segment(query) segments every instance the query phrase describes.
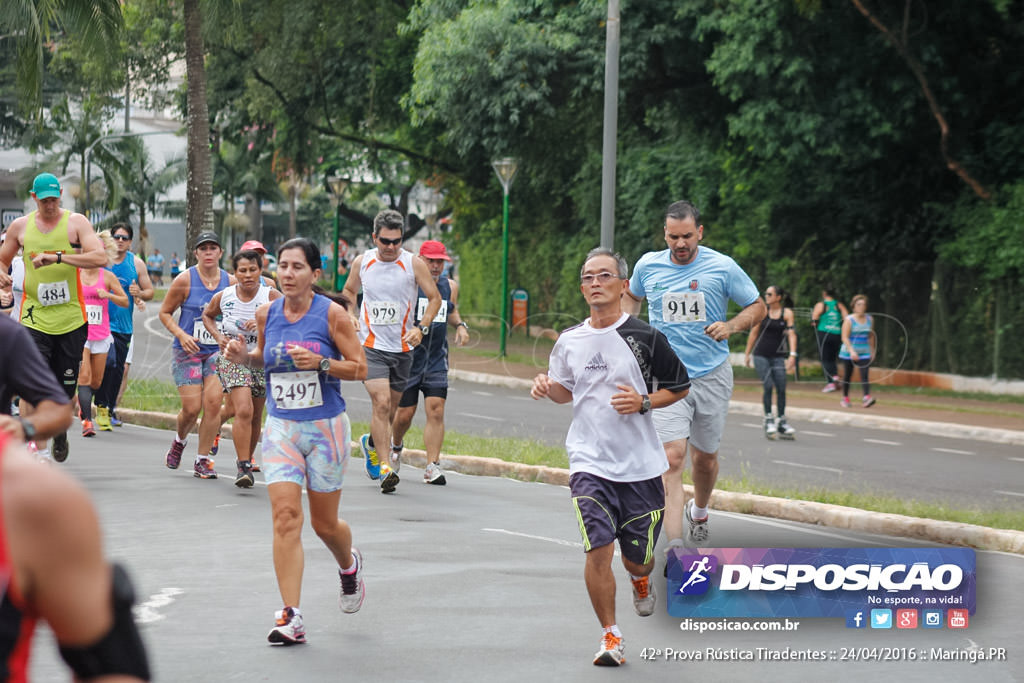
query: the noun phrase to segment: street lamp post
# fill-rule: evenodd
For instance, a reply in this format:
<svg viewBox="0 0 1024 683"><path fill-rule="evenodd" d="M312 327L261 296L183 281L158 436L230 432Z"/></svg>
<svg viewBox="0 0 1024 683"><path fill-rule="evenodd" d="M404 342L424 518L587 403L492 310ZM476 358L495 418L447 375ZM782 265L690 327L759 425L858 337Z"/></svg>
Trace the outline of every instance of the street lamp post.
<svg viewBox="0 0 1024 683"><path fill-rule="evenodd" d="M500 357L506 357L506 344L508 328L509 304L508 277L509 245L509 193L512 182L517 171L517 160L510 157L505 157L492 162L492 166L502 185L503 191L503 253L502 276L502 313L500 337Z"/></svg>
<svg viewBox="0 0 1024 683"><path fill-rule="evenodd" d="M349 178L332 175L327 178L331 193L331 202L335 209L334 223L333 228L333 251L334 255L333 264L333 273L331 280L335 291L339 291L340 240L339 230L340 228L340 214L343 197L351 181Z"/></svg>

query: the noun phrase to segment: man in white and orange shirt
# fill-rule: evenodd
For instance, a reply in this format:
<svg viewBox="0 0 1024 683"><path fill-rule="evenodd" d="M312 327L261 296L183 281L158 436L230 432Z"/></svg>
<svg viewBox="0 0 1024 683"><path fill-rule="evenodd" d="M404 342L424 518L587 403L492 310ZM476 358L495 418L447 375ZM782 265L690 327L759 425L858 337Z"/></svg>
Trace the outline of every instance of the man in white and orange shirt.
<svg viewBox="0 0 1024 683"><path fill-rule="evenodd" d="M373 239L376 246L356 258L351 265L343 294L350 303L350 312L354 310L358 293L362 290L363 297L356 323L367 360L367 376L364 383L372 403L371 431L360 438L367 474L371 479L380 481L382 493L392 493L399 482L398 471L401 462L396 458L391 463L381 462L377 452L390 449L392 423L411 369L412 351L430 331L429 325L415 326L419 287L427 298L427 305L421 320L433 320L443 301L426 263L401 247L404 237L404 219L398 211L384 209L374 218Z"/></svg>

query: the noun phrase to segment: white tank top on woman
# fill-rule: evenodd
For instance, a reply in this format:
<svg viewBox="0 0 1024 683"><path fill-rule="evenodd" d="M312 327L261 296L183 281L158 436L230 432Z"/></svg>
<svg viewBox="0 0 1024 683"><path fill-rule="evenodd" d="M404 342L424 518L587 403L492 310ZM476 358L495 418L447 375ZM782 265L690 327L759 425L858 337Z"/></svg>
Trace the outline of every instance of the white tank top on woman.
<svg viewBox="0 0 1024 683"><path fill-rule="evenodd" d="M258 307L269 302L271 289L268 285L261 285L252 300L247 302L241 300L238 296L236 284L227 287L222 291L220 306L222 314L222 318L219 326L222 333L233 338L242 335L246 342L249 351L255 350L257 339L256 332L249 330L243 326L247 321L255 319L255 312Z"/></svg>

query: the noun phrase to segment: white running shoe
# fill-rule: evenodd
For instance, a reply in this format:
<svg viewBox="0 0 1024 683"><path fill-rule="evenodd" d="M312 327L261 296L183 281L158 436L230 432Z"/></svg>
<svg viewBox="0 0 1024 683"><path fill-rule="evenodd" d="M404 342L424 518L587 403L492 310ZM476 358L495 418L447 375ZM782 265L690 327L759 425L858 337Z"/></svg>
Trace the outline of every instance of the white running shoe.
<svg viewBox="0 0 1024 683"><path fill-rule="evenodd" d="M631 577L631 581L633 590L633 603L636 613L640 616L646 617L651 615L654 611L656 603L656 593L654 585L649 576L640 577L635 579Z"/></svg>
<svg viewBox="0 0 1024 683"><path fill-rule="evenodd" d="M625 661L623 639L614 635L610 632L606 632L602 637L601 643L593 661L594 665L601 666L618 666Z"/></svg>
<svg viewBox="0 0 1024 683"><path fill-rule="evenodd" d="M794 440L796 429L789 425L784 417L780 417L777 426L777 430L779 438L787 440Z"/></svg>
<svg viewBox="0 0 1024 683"><path fill-rule="evenodd" d="M687 538L689 542L689 547L705 547L709 536L708 519L707 517L701 520L694 520L691 512L692 502L684 505L685 513L685 519L688 525Z"/></svg>
<svg viewBox="0 0 1024 683"><path fill-rule="evenodd" d="M339 568L340 585L339 606L342 611L349 614L358 612L365 598L365 586L362 575L363 567L363 559L359 550L352 546L351 553L356 562L356 571L351 574L345 574Z"/></svg>
<svg viewBox="0 0 1024 683"><path fill-rule="evenodd" d="M397 473L400 471L401 463L401 458L403 449L401 448L396 449L392 447L389 459L391 469Z"/></svg>
<svg viewBox="0 0 1024 683"><path fill-rule="evenodd" d="M446 480L445 475L438 463L429 463L424 471L424 483L436 485L446 485Z"/></svg>
<svg viewBox="0 0 1024 683"><path fill-rule="evenodd" d="M268 642L288 645L305 643L305 632L302 620L301 614L297 608L287 607L275 613L276 625L268 635Z"/></svg>

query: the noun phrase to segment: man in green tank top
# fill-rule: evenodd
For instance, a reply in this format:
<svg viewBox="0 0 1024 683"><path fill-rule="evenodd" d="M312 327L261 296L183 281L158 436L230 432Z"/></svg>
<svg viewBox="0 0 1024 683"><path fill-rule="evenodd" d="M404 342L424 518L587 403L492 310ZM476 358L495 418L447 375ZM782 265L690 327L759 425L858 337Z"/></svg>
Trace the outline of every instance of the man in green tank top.
<svg viewBox="0 0 1024 683"><path fill-rule="evenodd" d="M61 208L62 187L54 174L44 173L35 177L31 193L38 209L12 222L0 250L0 288L10 286L9 267L22 247L25 270L25 295L17 318L29 331L46 361L70 399L75 395L79 366L88 330L81 293L78 269L106 267L107 258L103 245L86 216ZM53 459L63 461L68 455L67 435L63 433L54 438ZM49 452L45 441L35 442L41 457L48 458ZM26 405L21 411L27 415L32 411Z"/></svg>

